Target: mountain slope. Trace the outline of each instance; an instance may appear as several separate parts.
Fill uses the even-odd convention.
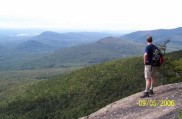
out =
[[[68,48],[59,50],[49,55],[37,60],[32,61],[27,63],[26,66],[31,68],[34,67],[55,67],[68,66],[72,66],[77,65],[75,66],[83,65],[81,66],[86,65],[104,62],[107,61],[114,59],[127,57],[132,56],[134,56],[142,54],[144,46],[133,42],[131,42],[114,37],[108,37],[98,41],[95,43],[84,45]]]
[[[81,69],[64,76],[55,76],[48,80],[43,80],[33,85],[28,84],[20,90],[21,87],[18,88],[20,92],[16,92],[16,97],[12,99],[10,95],[1,97],[0,106],[0,117],[2,118],[11,119],[11,117],[16,118],[24,118],[28,119],[33,118],[66,119],[72,119],[82,117],[89,114],[94,112],[107,105],[120,99],[130,95],[144,90],[145,85],[145,81],[143,77],[143,62],[142,57],[134,57],[132,58],[127,58],[104,63],[87,67]],[[168,58],[166,58],[166,65],[163,70],[166,74],[164,76],[164,84],[173,83],[182,81],[182,59],[180,59],[182,56],[182,50],[174,53],[168,54]],[[160,78],[157,83],[157,84],[161,83]],[[178,57],[174,56],[178,55]]]
[[[16,47],[18,50],[23,52],[24,51],[28,52],[29,51],[41,51],[42,53],[42,50],[47,50],[45,49],[51,48],[49,46],[43,43],[33,40],[29,40],[21,43]]]
[[[112,103],[94,113],[79,119],[177,119],[180,111],[182,110],[182,83],[175,83],[177,84],[172,84],[164,85],[157,87],[154,90],[156,93],[152,96],[148,98],[143,99],[139,98],[142,94],[142,92],[138,93],[135,94]]]
[[[151,36],[153,37],[154,41],[154,43],[159,43],[166,39],[170,39],[170,41],[169,46],[170,50],[177,50],[182,49],[181,44],[182,46],[182,27],[178,27],[180,28],[170,29],[164,29],[152,30],[142,31],[138,31],[131,33],[121,36],[121,38],[137,42],[142,43],[146,43],[146,37],[150,35]]]
[[[144,87],[144,81],[143,84],[141,78],[144,74],[138,72],[142,72],[141,64],[139,63],[140,59],[138,57],[133,59],[125,59],[102,64],[85,68],[72,73],[62,78],[58,76],[49,80],[42,81],[36,85],[29,86],[20,93],[17,92],[17,99],[13,100],[0,101],[0,117],[7,119],[11,117],[18,118],[27,118],[31,117],[42,118],[48,118],[66,119],[77,118],[85,115],[95,111],[99,109],[107,104],[117,100],[121,98],[137,92],[143,88],[140,87]],[[136,81],[137,85],[130,85],[132,81]],[[126,88],[132,88],[135,90],[126,90]],[[2,103],[7,101],[10,103]],[[136,60],[138,62],[132,62]],[[128,76],[128,71],[130,73]],[[137,78],[131,78],[136,77]]]

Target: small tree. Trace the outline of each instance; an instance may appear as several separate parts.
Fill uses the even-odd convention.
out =
[[[168,39],[166,39],[161,43],[156,43],[156,44],[161,51],[163,51],[164,56],[165,55],[167,46],[167,43],[171,42],[170,41],[169,37]]]
[[[163,53],[163,57],[164,57],[166,53],[167,43],[171,42],[170,41],[170,39],[169,38],[165,39],[162,43],[156,43],[156,45]],[[162,80],[161,85],[163,85],[164,81],[164,74],[165,70],[164,72],[165,66],[165,61],[163,64],[164,68],[161,73],[162,73],[162,78],[161,76]]]

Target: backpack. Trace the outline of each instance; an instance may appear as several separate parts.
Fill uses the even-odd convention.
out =
[[[163,64],[164,60],[163,55],[160,49],[158,49],[155,45],[153,48],[152,64],[152,66],[157,67],[159,67]]]

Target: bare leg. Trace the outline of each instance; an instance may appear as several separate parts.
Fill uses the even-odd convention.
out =
[[[149,79],[145,79],[146,81],[146,88],[144,93],[141,97],[140,95],[140,98],[144,98],[149,97],[149,93],[151,84],[151,80]]]
[[[153,86],[154,87],[156,83],[156,79],[155,78],[151,78],[151,82],[150,89],[153,90]]]
[[[146,79],[146,87],[145,92],[149,92],[151,85],[151,80],[150,79]]]

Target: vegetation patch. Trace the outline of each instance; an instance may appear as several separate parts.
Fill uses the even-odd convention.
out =
[[[17,90],[16,95],[11,101],[3,101],[4,104],[0,105],[0,117],[8,119],[15,118],[37,119],[41,118],[50,119],[73,119],[81,117],[89,114],[96,111],[110,103],[118,100],[125,97],[138,92],[144,90],[145,84],[143,73],[143,57],[135,57],[131,58],[127,58],[104,63],[83,68],[63,76],[56,75],[46,80],[42,80],[23,89],[21,93]],[[162,73],[164,80],[163,84],[174,83],[182,81],[181,74],[181,61],[180,57],[182,57],[180,54],[182,51],[180,51],[173,53],[167,55],[165,62],[165,66],[161,67]],[[158,86],[159,84],[162,82],[158,82]],[[177,76],[176,74],[180,74]]]

